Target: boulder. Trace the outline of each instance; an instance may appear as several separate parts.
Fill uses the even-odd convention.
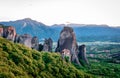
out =
[[[86,56],[86,46],[85,45],[81,45],[80,47],[79,45],[79,50],[78,57],[83,64],[89,64],[89,63]]]
[[[71,61],[78,64],[79,65],[81,65],[79,61],[77,56],[78,52],[78,46],[76,41],[76,37],[74,32],[72,28],[70,27],[64,27],[60,34],[60,35],[59,39],[57,43],[57,47],[55,51],[57,52],[61,52],[65,49],[68,49],[70,51],[71,57]]]

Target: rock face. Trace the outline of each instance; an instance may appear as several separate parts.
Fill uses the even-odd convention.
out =
[[[18,34],[16,34],[14,42],[17,43],[19,43],[19,39],[20,35]]]
[[[71,57],[71,61],[77,63],[79,65],[81,65],[79,61],[77,56],[78,52],[78,46],[76,41],[76,37],[74,33],[72,28],[70,27],[64,27],[60,34],[60,37],[57,44],[56,52],[61,52],[65,49],[68,49],[70,51]]]
[[[45,39],[43,46],[43,51],[47,51],[52,52],[52,46],[53,42],[51,38],[47,39]]]
[[[3,30],[3,37],[9,40],[14,41],[16,35],[16,31],[14,27],[12,26],[7,26],[9,27],[4,27]]]
[[[86,57],[86,46],[85,45],[81,45],[80,47],[79,45],[79,50],[78,57],[83,63],[88,64],[89,64],[89,63]]]
[[[4,28],[0,27],[0,37],[4,36],[3,35],[3,29]]]
[[[0,25],[0,36],[12,41],[14,41],[16,35],[16,31],[14,27],[12,26],[5,26],[1,24]]]
[[[31,48],[32,47],[31,42],[32,38],[29,34],[26,34],[18,36],[18,38],[17,43],[24,44],[26,46]]]
[[[24,44],[24,45],[33,49],[39,50],[39,40],[36,36],[32,38],[29,34],[20,35],[16,34],[15,39],[15,41],[13,42],[17,43]]]
[[[0,37],[3,37],[3,26],[4,25],[0,24]]]
[[[67,57],[68,61],[71,61],[71,57],[70,50],[66,49],[64,49],[63,51],[62,49],[61,56],[62,54],[62,59],[66,59]]]
[[[39,50],[39,40],[36,36],[32,38],[31,43],[32,46],[30,47],[33,49]]]
[[[1,24],[0,25],[0,36],[5,38],[14,42],[16,34],[16,31],[14,27],[12,26],[5,26]]]
[[[12,26],[5,26],[1,24],[0,25],[0,36],[12,41],[16,43],[19,43],[24,44],[24,45],[33,49],[39,50],[39,40],[36,36],[32,38],[29,34],[20,35],[16,34],[16,31],[14,27]],[[49,38],[48,40],[50,44],[49,44],[51,47],[51,41]]]

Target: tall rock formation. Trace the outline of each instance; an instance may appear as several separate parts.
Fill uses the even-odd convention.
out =
[[[14,27],[12,26],[5,26],[1,24],[0,25],[0,37],[3,37],[16,43],[19,43],[24,44],[24,45],[33,49],[39,50],[39,40],[36,36],[32,38],[29,34],[20,35],[16,34],[16,31]],[[50,43],[50,40],[49,41]],[[51,44],[50,45],[51,47]]]
[[[15,43],[19,43],[19,39],[20,35],[18,34],[16,34],[15,37],[14,41]]]
[[[81,65],[77,56],[78,52],[78,46],[76,41],[76,37],[74,32],[72,28],[70,27],[64,27],[60,34],[60,37],[57,44],[56,52],[61,52],[65,49],[68,49],[70,51],[71,57],[71,61],[77,63],[79,65]]]
[[[4,36],[3,35],[3,29],[4,28],[0,27],[0,37]]]
[[[4,25],[0,24],[0,37],[4,36],[3,35],[3,26]]]
[[[51,38],[47,39],[45,39],[43,46],[43,51],[47,51],[52,52],[52,46],[53,42]]]
[[[24,45],[31,48],[32,47],[31,42],[32,38],[29,34],[26,34],[18,36],[17,40],[18,39],[17,41],[16,39],[17,43],[25,44]]]
[[[89,63],[86,56],[86,46],[85,45],[81,45],[80,47],[79,45],[79,50],[78,57],[83,64],[89,64]]]
[[[39,50],[39,40],[36,36],[32,38],[31,43],[32,46],[30,47],[33,49]]]
[[[7,26],[3,28],[3,37],[9,40],[14,41],[16,35],[16,31],[14,27],[12,26]]]

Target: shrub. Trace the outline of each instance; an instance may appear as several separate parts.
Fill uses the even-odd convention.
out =
[[[62,59],[59,53],[42,52],[39,52],[35,50],[33,50],[24,46],[24,45],[19,44],[15,44],[5,39],[1,38],[0,39],[0,78],[35,78],[57,78],[55,77],[62,78],[71,78],[69,77],[77,78],[82,77],[80,78],[87,77],[92,77],[90,76],[84,72],[82,72],[77,69],[70,63],[63,60]]]

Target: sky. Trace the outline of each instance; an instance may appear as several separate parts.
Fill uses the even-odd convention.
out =
[[[25,18],[30,18],[34,20],[36,20],[43,23],[47,25],[58,24],[69,22],[71,23],[86,24],[106,24],[112,26],[120,26],[120,0],[0,0],[0,21],[12,21]]]

